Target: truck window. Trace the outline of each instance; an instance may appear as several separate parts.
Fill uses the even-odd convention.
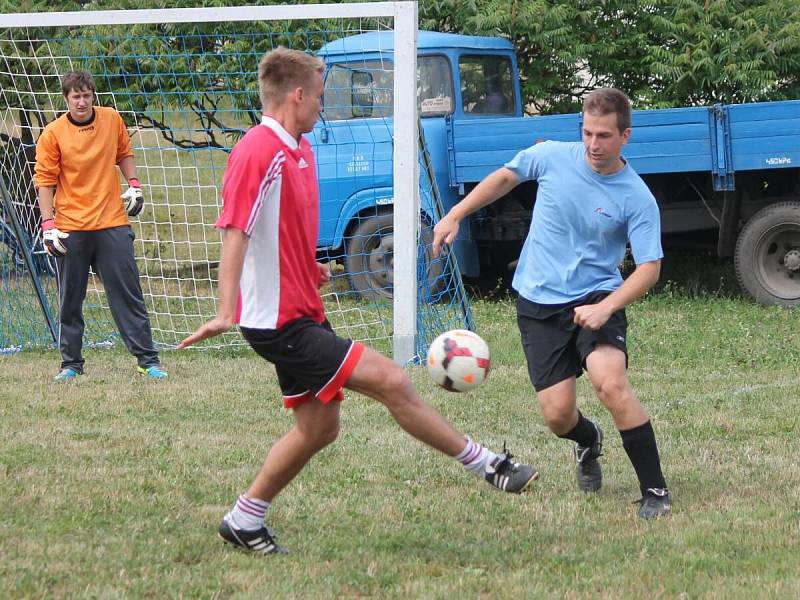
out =
[[[330,65],[326,74],[323,99],[324,115],[327,120],[347,120],[359,118],[388,117],[393,113],[393,71],[391,62],[374,60],[355,63],[339,63]],[[454,109],[454,96],[452,76],[448,59],[443,56],[419,56],[418,61],[418,82],[417,93],[419,114],[423,117],[450,114]]]
[[[417,93],[419,113],[421,117],[432,116],[440,116],[452,113],[454,108],[454,97],[452,77],[448,59],[443,56],[419,56],[418,61],[418,86]]]
[[[376,60],[347,64],[343,63],[331,65],[326,75],[323,102],[325,118],[331,120],[345,120],[359,118],[378,118],[391,116],[393,107],[392,85],[393,81],[392,72],[388,70],[386,62]]]
[[[464,113],[469,114],[494,115],[513,114],[516,108],[513,91],[512,63],[508,57],[500,56],[477,56],[463,55],[459,61],[459,70],[461,79],[462,104]]]

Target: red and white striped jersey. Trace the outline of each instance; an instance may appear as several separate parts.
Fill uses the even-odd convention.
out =
[[[324,308],[319,292],[320,273],[316,263],[316,247],[318,239],[319,193],[313,153],[308,141],[301,137],[300,143],[274,119],[264,116],[261,124],[249,130],[231,151],[223,181],[223,209],[215,225],[221,229],[231,227],[239,229],[250,237],[242,272],[236,322],[245,327],[260,329],[277,329],[301,317],[308,317],[319,323],[325,321]]]

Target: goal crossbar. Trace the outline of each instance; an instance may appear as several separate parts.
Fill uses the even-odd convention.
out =
[[[403,10],[402,5],[416,4],[410,0],[400,0],[393,2],[374,2],[339,4],[323,4],[186,8],[115,10],[56,12],[35,13],[36,23],[31,22],[32,13],[7,13],[2,15],[3,28],[53,27],[93,25],[158,24],[168,23],[239,21],[267,21],[305,19],[311,15],[316,18],[395,17],[397,12]]]

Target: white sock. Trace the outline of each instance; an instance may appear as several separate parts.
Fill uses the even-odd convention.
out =
[[[466,445],[463,451],[454,457],[464,466],[464,468],[478,476],[484,476],[488,466],[497,458],[496,454],[490,450],[475,442],[470,438],[466,436]]]
[[[271,503],[258,499],[248,498],[245,494],[241,494],[234,506],[225,518],[235,529],[246,530],[257,530],[264,526],[265,513]]]

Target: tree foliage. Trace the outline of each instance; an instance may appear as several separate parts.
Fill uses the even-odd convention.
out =
[[[658,108],[800,98],[800,0],[419,0],[420,28],[438,31],[506,37],[517,49],[524,104],[535,113],[577,112],[586,93],[598,86],[616,86],[630,95],[636,108]],[[247,126],[258,122],[260,111],[255,73],[261,53],[276,45],[308,49],[377,24],[368,19],[349,22],[320,20],[248,23],[245,35],[241,23],[172,24],[62,28],[58,32],[37,28],[34,21],[26,31],[3,29],[0,18],[0,53],[3,57],[0,79],[0,123],[18,125],[0,131],[0,177],[15,186],[17,201],[36,204],[31,182],[35,135],[61,109],[58,74],[78,67],[94,73],[100,94],[113,93],[115,103],[129,122],[155,129],[174,146],[185,148],[228,148]],[[149,0],[21,0],[0,0],[0,13],[152,8]],[[164,8],[241,6],[256,3],[251,0],[161,0]],[[332,3],[338,0],[291,0],[272,4]],[[9,90],[18,90],[11,105]],[[30,73],[13,79],[11,73]]]
[[[19,56],[10,60],[8,73],[32,72],[33,77],[11,82],[11,75],[0,73],[0,84],[6,89],[16,89],[16,85],[31,87],[31,93],[14,98],[22,110],[17,111],[24,136],[30,137],[32,125],[41,128],[46,124],[48,114],[43,111],[42,98],[58,98],[58,79],[54,74],[77,68],[93,72],[99,94],[113,92],[115,105],[129,122],[160,131],[164,138],[176,147],[196,149],[206,147],[225,148],[249,126],[258,122],[261,113],[256,74],[259,60],[265,51],[278,45],[303,49],[318,48],[325,42],[351,34],[353,24],[327,20],[311,20],[302,22],[248,22],[246,28],[239,22],[205,23],[172,23],[125,26],[99,26],[50,29],[34,27],[0,36],[0,50],[4,56]],[[58,7],[68,10],[147,9],[144,0],[73,0]],[[238,3],[227,0],[164,0],[163,8],[222,7]],[[50,10],[45,0],[26,0],[21,7],[11,6],[10,0],[0,0],[0,11],[42,12]],[[301,0],[292,4],[312,3],[313,0]],[[4,98],[0,97],[0,111],[4,108]],[[185,123],[187,114],[192,115],[189,123]],[[41,61],[28,60],[40,55]],[[253,3],[240,0],[241,5]]]
[[[564,1],[542,0],[423,0],[420,9],[422,25],[427,28],[483,35],[498,35],[509,38],[517,49],[525,99],[539,112],[577,111],[586,92],[600,85],[611,85],[627,91],[639,108],[800,98],[800,3],[796,0],[588,0]]]
[[[649,99],[656,104],[670,106],[716,102],[742,102],[800,97],[800,4],[795,0],[749,0],[705,2],[659,0],[648,21],[659,34],[649,38],[647,64],[653,76]]]
[[[583,96],[596,86],[611,85],[627,91],[638,108],[800,98],[800,1],[790,0],[420,0],[420,27],[433,30],[506,37],[517,47],[525,103],[536,111],[553,113],[578,110]],[[235,36],[239,23],[94,28],[93,36],[79,30],[68,32],[86,58],[81,66],[104,76],[97,87],[114,90],[121,108],[137,113],[140,123],[159,128],[177,146],[225,146],[218,136],[238,132],[220,118],[219,96],[210,91],[223,88],[235,91],[227,100],[253,123],[257,119],[256,68],[258,58],[249,45],[251,40]],[[346,30],[339,24],[315,21],[254,24],[258,31],[269,34],[271,42],[298,47],[317,46]],[[64,0],[56,6],[45,0],[0,0],[0,12],[148,8],[146,0]],[[168,127],[169,98],[179,98],[207,129],[203,142]],[[164,0],[163,7],[250,5],[252,0]],[[198,86],[186,76],[169,76],[180,71],[201,74],[206,69],[210,85]],[[124,60],[105,60],[118,52],[125,45],[130,51]],[[37,106],[29,106],[27,119],[42,120]],[[26,50],[32,55],[44,50],[34,43]],[[225,52],[215,46],[225,38]],[[292,3],[313,3],[321,0],[301,0]]]

